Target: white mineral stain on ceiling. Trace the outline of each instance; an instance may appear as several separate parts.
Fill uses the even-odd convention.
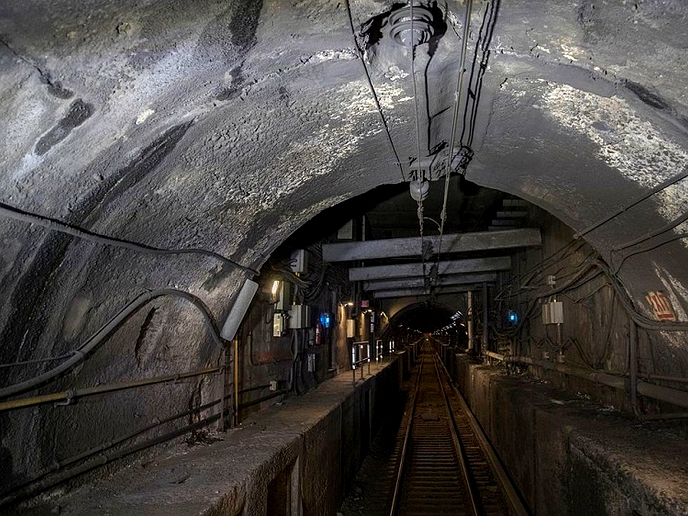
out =
[[[625,177],[643,187],[649,189],[679,173],[688,165],[688,154],[683,148],[667,137],[649,121],[640,119],[626,100],[617,96],[603,97],[563,84],[547,83],[546,92],[539,107],[563,126],[577,132],[596,144],[598,157]],[[658,211],[668,222],[688,211],[688,181],[683,181],[663,190],[654,197],[658,202]],[[684,232],[688,226],[682,224],[673,230],[677,232]]]

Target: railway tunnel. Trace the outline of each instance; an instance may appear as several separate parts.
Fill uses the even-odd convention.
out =
[[[687,155],[687,6],[682,1],[594,2],[319,0],[65,1],[59,4],[37,1],[0,5],[0,90],[3,136],[0,211],[0,509],[10,514],[372,514],[374,484],[360,479],[377,447],[390,450],[398,431],[386,427],[402,416],[417,377],[434,363],[450,398],[460,393],[527,511],[536,514],[688,514],[687,428],[688,378]],[[421,409],[431,427],[435,412]]]

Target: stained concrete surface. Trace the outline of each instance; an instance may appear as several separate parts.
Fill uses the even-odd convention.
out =
[[[415,115],[409,53],[390,43],[386,31],[375,45],[366,44],[364,24],[395,7],[391,0],[288,2],[277,0],[122,1],[64,1],[59,10],[46,0],[3,3],[0,7],[0,98],[3,104],[0,192],[1,203],[116,237],[165,248],[201,247],[224,254],[245,265],[259,267],[287,236],[320,211],[379,185],[408,180],[415,144]],[[467,60],[476,80],[483,60],[476,119],[469,180],[526,198],[580,230],[687,166],[688,66],[685,62],[687,5],[681,0],[633,2],[516,1],[476,2],[468,49],[476,49],[483,21],[494,29],[474,62],[472,53]],[[200,296],[221,322],[247,275],[206,258],[146,256],[100,246],[3,218],[0,224],[0,334],[2,363],[39,359],[70,352],[136,295],[156,288],[176,286]],[[0,416],[5,483],[28,479],[60,460],[139,427],[130,407],[147,420],[176,411],[218,387],[204,383],[154,390],[144,397],[121,395],[116,402],[76,406],[71,409]],[[128,371],[141,378],[205,366],[219,357],[195,311],[175,303],[161,302],[148,325],[145,314],[135,315],[87,365],[50,386],[62,390],[120,381]],[[418,78],[424,156],[445,147],[451,128],[464,3],[437,4],[447,29],[430,56],[426,47],[420,52]],[[648,290],[668,290],[680,319],[685,319],[688,302],[685,240],[678,240],[632,259],[620,275],[642,312],[652,316],[643,295]],[[687,210],[685,183],[662,192],[587,237],[604,258],[610,248],[661,226]],[[144,327],[161,359],[137,361],[135,345]],[[676,361],[685,370],[685,341],[667,338],[653,344],[670,360],[675,346],[684,351]],[[46,367],[39,365],[5,374],[0,382],[14,383],[41,373]],[[367,79],[368,72],[398,154],[394,154]],[[76,309],[86,298],[90,307]]]
[[[348,426],[343,418],[343,404],[353,403],[357,421],[361,419],[362,400],[368,393],[393,392],[397,389],[398,362],[394,361],[371,366],[371,374],[358,382],[355,392],[349,375],[341,375],[325,382],[304,396],[286,398],[282,404],[249,416],[238,428],[213,436],[218,442],[177,447],[165,456],[148,463],[135,462],[93,486],[80,489],[63,497],[55,496],[43,503],[41,508],[71,515],[103,514],[116,515],[227,514],[265,515],[268,483],[287,467],[296,464],[299,480],[300,505],[305,514],[329,514],[335,511],[341,500],[347,473],[346,464],[361,445],[361,431],[372,431]],[[379,408],[384,414],[387,408],[382,402]],[[359,468],[359,462],[354,465],[354,472]]]
[[[451,375],[495,447],[528,504],[535,514],[576,514],[627,515],[633,510],[642,515],[682,515],[688,513],[688,428],[684,422],[634,422],[612,407],[599,405],[584,395],[561,391],[528,375],[508,375],[504,369],[472,363],[467,356],[457,356]]]

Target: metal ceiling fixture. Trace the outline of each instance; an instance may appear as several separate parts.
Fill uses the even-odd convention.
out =
[[[429,182],[425,179],[421,179],[419,180],[414,180],[410,182],[410,194],[413,200],[417,202],[425,200],[428,194],[429,190]]]
[[[389,16],[390,34],[394,41],[405,46],[414,47],[428,42],[434,33],[433,23],[434,19],[431,10],[415,2],[396,11]]]

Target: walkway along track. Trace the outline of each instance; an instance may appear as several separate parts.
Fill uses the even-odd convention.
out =
[[[436,354],[425,348],[421,354],[415,386],[402,422],[403,441],[389,516],[415,515],[510,515],[520,516],[529,514],[483,433],[461,396],[451,385],[448,375]]]

